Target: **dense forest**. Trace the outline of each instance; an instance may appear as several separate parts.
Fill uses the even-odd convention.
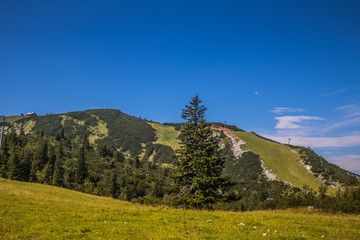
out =
[[[176,165],[160,164],[165,161],[161,156],[170,155],[172,160],[177,161],[174,152],[155,144],[148,144],[144,154],[135,156],[121,152],[104,144],[90,144],[87,136],[81,139],[72,139],[65,134],[65,129],[61,128],[54,136],[47,136],[42,130],[38,134],[26,134],[22,131],[9,131],[5,136],[0,153],[0,176],[9,179],[47,184],[76,190],[91,194],[111,197],[123,200],[147,204],[159,204],[174,205],[174,182],[173,173]],[[223,192],[224,199],[213,204],[208,208],[215,209],[242,211],[260,209],[271,209],[306,206],[312,206],[329,211],[360,212],[360,188],[356,186],[345,187],[334,195],[327,194],[327,186],[323,186],[316,191],[305,185],[302,189],[287,185],[280,181],[268,181],[262,172],[259,156],[249,151],[245,153],[238,159],[234,158],[231,148],[231,144],[228,140],[221,151],[226,160],[223,171],[223,176],[231,177],[233,185]],[[151,151],[164,151],[159,158],[149,158]],[[358,185],[354,181],[352,185]]]
[[[6,135],[4,143],[0,153],[0,172],[1,176],[15,180],[35,182],[53,185],[81,191],[92,194],[112,197],[130,201],[140,200],[141,197],[149,197],[162,199],[167,191],[165,181],[167,181],[169,169],[164,168],[160,168],[153,162],[148,161],[144,162],[137,157],[125,157],[123,153],[116,151],[105,145],[95,146],[89,143],[87,136],[80,141],[71,141],[64,133],[64,129],[60,129],[55,137],[45,137],[42,133],[40,136],[19,134],[12,132]]]

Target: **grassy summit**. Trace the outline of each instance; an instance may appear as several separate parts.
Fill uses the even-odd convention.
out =
[[[266,238],[279,239],[358,239],[360,226],[360,216],[356,215],[314,213],[306,210],[239,212],[202,211],[170,209],[166,207],[151,207],[139,205],[103,197],[99,197],[65,189],[44,185],[6,180],[0,178],[0,239],[262,239]]]

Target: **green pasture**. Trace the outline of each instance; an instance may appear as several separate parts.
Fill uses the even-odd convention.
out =
[[[94,196],[61,188],[38,184],[12,181],[0,178],[0,239],[359,239],[360,233],[360,215],[330,214],[310,212],[305,209],[296,210],[237,212],[205,211],[174,209],[162,206],[156,207],[145,206],[121,201],[109,198]]]

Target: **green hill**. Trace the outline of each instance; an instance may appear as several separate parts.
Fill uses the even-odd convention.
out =
[[[275,239],[358,239],[360,226],[359,216],[355,215],[317,213],[303,209],[295,210],[271,211],[261,211],[238,213],[232,212],[181,210],[164,207],[150,207],[112,199],[90,195],[61,188],[38,184],[12,181],[0,178],[0,239],[262,239],[266,238]]]
[[[125,114],[118,110],[110,109],[93,109],[95,110],[90,110],[66,113],[64,114],[50,114],[29,119],[28,117],[15,122],[15,127],[20,128],[21,126],[29,132],[39,135],[42,132],[47,137],[56,135],[61,128],[64,128],[65,134],[73,140],[82,139],[85,135],[89,136],[89,140],[94,143],[101,144],[105,144],[129,153],[136,155],[140,154],[142,150],[142,144],[152,143],[156,140],[154,129],[144,120]]]
[[[232,131],[235,135],[245,142],[243,146],[244,150],[249,150],[259,155],[264,164],[264,168],[270,171],[276,176],[276,178],[301,188],[303,185],[307,185],[316,190],[323,184],[331,186],[330,191],[335,193],[334,187],[347,185],[351,185],[352,180],[356,182],[355,175],[333,164],[328,163],[325,159],[317,155],[311,150],[303,147],[281,144],[262,137],[252,132]]]
[[[14,118],[13,127],[20,135],[9,133],[5,138],[4,146],[0,151],[0,176],[16,180],[29,181],[59,186],[104,196],[111,196],[124,200],[146,202],[168,201],[171,190],[171,171],[176,161],[175,150],[179,148],[178,137],[182,124],[178,123],[160,124],[131,116],[114,109],[95,109],[61,114],[51,114],[29,118]],[[245,132],[237,127],[212,122],[211,125],[226,127],[222,131],[219,127],[214,131],[221,136],[225,162],[223,175],[231,178],[235,185],[225,194],[233,203],[228,206],[220,206],[221,209],[243,210],[264,207],[268,198],[277,202],[284,191],[291,186],[296,187],[297,191],[305,185],[317,191],[321,186],[326,185],[329,193],[336,193],[336,187],[357,185],[357,176],[330,163],[307,148],[281,144],[262,137],[252,132]],[[230,135],[238,137],[235,141]]]
[[[12,117],[13,124],[18,130],[21,126],[28,133],[33,133],[39,135],[42,131],[45,136],[55,136],[61,128],[64,128],[65,134],[73,140],[77,140],[82,139],[85,135],[89,136],[90,143],[107,145],[133,156],[141,155],[147,159],[158,159],[157,163],[173,163],[174,150],[179,149],[179,144],[177,139],[181,125],[169,123],[165,124],[156,123],[133,117],[114,109],[94,109],[92,110],[80,111],[61,114],[50,114],[33,118],[17,118]],[[264,138],[256,134],[244,131],[234,126],[225,126],[246,143],[240,147],[244,150],[250,151],[260,156],[264,169],[275,175],[277,179],[295,186],[300,187],[307,185],[316,190],[324,183],[329,186],[333,186],[350,185],[352,174],[328,162],[310,150],[300,147],[293,147],[275,142]],[[305,164],[311,167],[311,172],[305,168]],[[211,123],[214,125],[220,125],[220,123]]]

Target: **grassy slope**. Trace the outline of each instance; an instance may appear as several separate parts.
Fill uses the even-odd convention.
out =
[[[89,139],[90,143],[94,144],[96,140],[105,138],[106,137],[109,135],[109,130],[108,132],[107,124],[98,117],[99,116],[93,115],[94,116],[97,118],[98,122],[97,126],[92,126],[88,127],[88,130],[93,134],[89,135]]]
[[[176,210],[163,207],[154,207],[142,206],[108,198],[93,196],[65,189],[36,184],[11,181],[0,178],[0,239],[264,239],[263,233],[272,239],[320,239],[323,235],[325,239],[358,239],[360,232],[360,216],[356,215],[329,214],[308,212],[304,210],[272,211],[261,211],[240,213],[209,211]]]
[[[169,146],[174,150],[179,149],[180,147],[177,138],[179,134],[179,132],[175,130],[176,129],[172,126],[164,125],[157,123],[153,123],[149,122],[149,123],[156,131],[157,137],[158,139],[156,143],[157,143]]]
[[[246,142],[245,149],[248,149],[257,154],[258,154],[263,161],[266,168],[271,169],[274,174],[280,179],[290,183],[298,187],[302,187],[305,183],[316,190],[321,185],[321,181],[320,181],[306,170],[299,160],[299,153],[296,151],[285,145],[274,142],[268,141],[253,134],[248,132],[233,131],[238,137]]]
[[[274,174],[280,179],[290,183],[298,187],[302,187],[305,183],[316,190],[322,183],[305,169],[299,160],[299,153],[295,150],[285,145],[274,142],[268,141],[253,134],[248,132],[237,131],[233,131],[237,136],[246,142],[245,148],[259,155],[263,161],[266,168],[271,169]],[[158,123],[149,123],[157,132],[157,136],[158,138],[157,143],[169,146],[175,149],[179,148],[179,145],[176,139],[178,132],[171,126],[162,125]]]

